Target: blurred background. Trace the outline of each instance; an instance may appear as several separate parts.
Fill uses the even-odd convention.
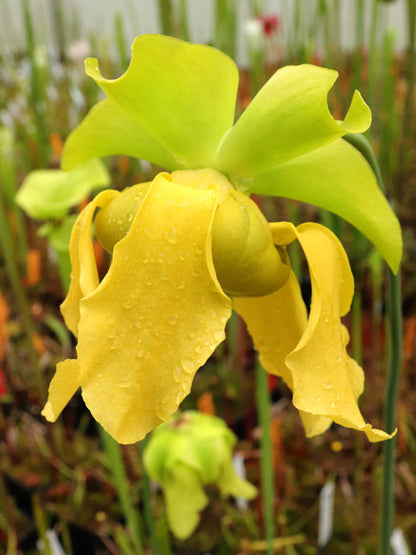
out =
[[[394,555],[416,553],[416,223],[415,94],[416,0],[239,0],[119,0],[0,0],[0,553],[91,554],[118,553],[236,554],[265,553],[263,511],[259,499],[244,507],[209,490],[210,502],[193,537],[180,543],[168,531],[163,498],[144,472],[142,461],[143,444],[121,447],[111,442],[99,430],[77,395],[56,424],[48,425],[40,415],[47,387],[57,362],[73,354],[74,342],[58,311],[69,282],[68,239],[73,220],[94,191],[59,212],[48,196],[23,211],[14,198],[33,169],[58,169],[64,140],[101,96],[96,84],[84,74],[83,59],[96,56],[105,77],[117,77],[127,69],[133,37],[146,33],[162,33],[220,48],[235,60],[240,70],[237,117],[275,70],[286,64],[311,63],[336,69],[340,76],[328,98],[330,109],[336,118],[343,119],[355,88],[360,90],[373,113],[373,123],[367,136],[379,161],[388,197],[402,224],[405,247],[402,269],[404,342],[402,375],[397,414],[398,422],[395,523],[401,547]],[[275,484],[273,488],[275,552],[289,555],[323,553],[344,555],[377,553],[381,480],[381,448],[350,430],[333,427],[323,437],[307,440],[286,386],[272,379],[268,385],[271,398],[271,449]],[[360,403],[367,420],[382,428],[388,348],[385,317],[386,267],[366,239],[332,214],[291,200],[257,198],[268,219],[288,219],[295,223],[320,220],[338,234],[348,253],[357,284],[353,309],[345,321],[351,336],[350,352],[366,369],[366,389]],[[260,435],[254,391],[255,355],[243,323],[234,315],[228,326],[227,339],[198,373],[192,392],[181,407],[221,416],[238,438],[236,453],[243,460],[248,479],[259,487]],[[153,178],[158,169],[142,161],[115,155],[104,161],[109,183],[96,183],[96,189],[109,186],[119,189]],[[329,536],[322,540],[322,487],[334,483]],[[304,261],[299,251],[291,250],[292,266],[308,291],[308,279]],[[108,267],[108,256],[96,245],[97,262],[103,275]]]

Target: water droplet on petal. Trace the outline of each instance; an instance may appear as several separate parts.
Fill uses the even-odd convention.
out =
[[[164,273],[160,274],[160,279],[164,281],[168,280],[169,279],[169,275],[167,273]]]
[[[201,272],[199,270],[195,269],[194,268],[191,272],[191,275],[196,278],[201,276]]]
[[[216,341],[222,341],[225,337],[225,335],[223,331],[218,331],[214,333],[214,337]]]
[[[330,381],[326,381],[321,384],[323,388],[327,390],[331,390],[333,387],[333,383]]]
[[[140,349],[136,354],[136,358],[141,359],[143,358],[144,354],[144,350],[142,349]]]
[[[149,273],[150,274],[146,274],[145,279],[145,281],[146,285],[151,286],[153,282],[152,277],[153,276]]]
[[[194,362],[191,360],[187,359],[183,359],[181,362],[182,366],[185,371],[185,372],[190,373],[194,370]]]
[[[165,238],[168,243],[173,245],[177,243],[177,231],[175,227],[172,227],[165,231],[164,236]]]
[[[118,385],[119,388],[126,389],[131,388],[132,385],[131,382],[125,381],[127,382],[120,382]]]
[[[176,289],[181,290],[179,289],[183,289],[185,286],[185,282],[183,281],[181,281],[176,284]]]
[[[340,355],[338,355],[336,359],[336,362],[339,363],[342,361],[342,356]]]
[[[197,354],[201,354],[203,351],[202,347],[200,345],[196,345],[194,348],[194,349]]]
[[[166,318],[168,324],[172,325],[172,326],[176,324],[178,319],[177,315],[171,315]]]
[[[185,260],[186,257],[185,256],[184,252],[180,249],[179,248],[178,255],[179,260]]]
[[[325,323],[329,323],[329,318],[327,317],[325,317],[324,321]]]
[[[331,408],[335,408],[335,402],[331,402],[330,404]]]
[[[195,338],[196,334],[196,331],[192,330],[188,333],[188,334],[191,339]]]
[[[174,379],[177,383],[182,383],[183,379],[183,370],[179,366],[175,366],[173,371],[173,375]]]

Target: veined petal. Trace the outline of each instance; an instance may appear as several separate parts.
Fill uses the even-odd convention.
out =
[[[259,92],[234,126],[223,139],[218,153],[216,165],[217,168],[236,177],[247,178],[303,155],[331,142],[349,132],[359,133],[365,131],[371,123],[371,113],[358,91],[355,92],[348,112],[344,121],[340,123],[333,118],[328,109],[327,95],[338,75],[336,71],[309,65],[281,67]]]
[[[168,151],[148,132],[143,129],[124,113],[117,103],[110,99],[105,99],[93,107],[81,123],[69,136],[65,143],[61,163],[63,170],[70,170],[84,161],[94,158],[121,154],[142,159],[148,160],[169,170],[177,169],[180,165]]]
[[[231,301],[222,291],[216,279],[211,257],[211,234],[212,222],[217,204],[217,191],[196,189],[173,182],[168,174],[160,174],[154,181],[142,202],[128,234],[115,245],[110,269],[98,288],[81,302],[81,319],[79,323],[78,358],[81,370],[80,380],[85,401],[92,414],[119,443],[132,443],[142,438],[153,428],[169,418],[189,391],[195,373],[224,338],[224,328],[231,312]]]
[[[112,100],[117,103],[129,118],[169,152],[177,161],[180,167],[194,168],[212,167],[219,142],[224,134],[233,124],[235,104],[238,82],[238,71],[233,61],[220,51],[204,45],[194,45],[171,37],[154,35],[144,35],[136,38],[132,46],[132,59],[128,70],[118,79],[108,80],[103,78],[99,70],[97,60],[91,58],[86,61],[86,71]]]
[[[318,224],[303,224],[297,228],[293,227],[307,259],[312,283],[312,300],[310,313],[306,329],[296,348],[286,358],[286,364],[290,370],[293,382],[294,404],[298,409],[310,414],[327,418],[341,425],[364,431],[370,441],[380,441],[392,437],[381,430],[373,429],[370,424],[366,424],[357,405],[357,400],[363,390],[364,378],[363,372],[356,362],[348,356],[345,347],[349,340],[347,329],[341,324],[340,318],[349,310],[354,288],[353,279],[346,254],[337,238],[326,228]],[[309,435],[313,435],[314,430],[306,430]]]
[[[102,207],[119,193],[112,190],[107,190],[98,194],[83,210],[79,215],[72,230],[70,242],[70,254],[72,269],[70,286],[66,297],[60,308],[67,326],[74,335],[78,336],[78,325],[80,318],[80,300],[85,296],[95,290],[99,283],[92,241],[91,226],[94,213],[97,207]]]
[[[52,422],[56,420],[63,409],[80,386],[79,377],[79,368],[78,361],[73,359],[67,359],[57,365],[55,374],[49,386],[49,390],[48,399],[41,413],[46,419]]]
[[[397,272],[402,252],[402,239],[400,225],[393,211],[378,186],[373,172],[361,153],[344,140],[340,139],[330,144],[303,156],[292,160],[254,178],[250,191],[259,194],[280,196],[310,203],[334,212],[358,228],[378,249],[393,271]]]

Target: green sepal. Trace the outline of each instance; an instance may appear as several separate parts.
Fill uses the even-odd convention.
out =
[[[216,167],[232,177],[248,178],[321,147],[349,132],[356,133],[365,131],[371,123],[371,112],[358,91],[354,93],[350,107],[343,122],[337,122],[329,111],[327,101],[328,92],[337,78],[338,73],[332,70],[306,64],[297,66],[288,66],[280,69],[272,76],[255,97],[234,126],[224,137],[219,149],[216,162]]]
[[[104,99],[93,107],[77,128],[68,136],[63,151],[61,165],[64,170],[70,170],[89,159],[113,155],[124,155],[149,161],[170,171],[180,168],[179,164],[171,154],[150,134],[138,126],[120,107],[117,103],[110,99]]]
[[[363,155],[343,139],[338,139],[330,144],[300,157],[280,165],[269,171],[258,175],[250,182],[243,184],[252,193],[285,197],[305,202],[334,212],[356,227],[375,245],[391,268],[393,272],[397,272],[400,263],[402,251],[402,236],[399,222],[385,197],[379,189],[375,175]]]
[[[219,50],[203,45],[195,45],[170,37],[158,35],[144,35],[136,38],[132,46],[132,58],[129,68],[120,78],[109,80],[102,76],[96,59],[90,58],[86,60],[86,71],[97,83],[105,93],[141,131],[169,152],[176,161],[177,167],[196,168],[213,166],[218,145],[223,135],[233,124],[235,104],[238,82],[238,71],[233,61]],[[99,132],[107,124],[104,119],[97,122]],[[73,143],[72,148],[83,146]]]

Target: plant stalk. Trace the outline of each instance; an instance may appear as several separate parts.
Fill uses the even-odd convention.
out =
[[[261,472],[262,498],[265,538],[267,547],[266,551],[267,555],[273,555],[274,551],[273,547],[274,531],[274,476],[272,447],[270,431],[270,398],[268,386],[268,376],[258,361],[257,363],[256,370],[256,396],[258,416],[261,433]]]

